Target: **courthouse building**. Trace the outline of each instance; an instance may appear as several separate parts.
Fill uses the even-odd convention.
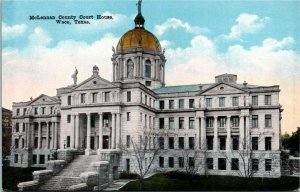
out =
[[[211,83],[171,86],[165,86],[165,68],[167,64],[164,52],[159,41],[152,33],[145,29],[145,20],[139,8],[138,13],[134,20],[136,26],[124,34],[113,50],[112,60],[113,77],[111,82],[101,77],[97,66],[91,67],[91,76],[77,84],[77,69],[73,76],[74,84],[58,88],[56,96],[49,96],[42,94],[38,97],[24,102],[13,103],[12,137],[11,166],[24,167],[45,167],[47,162],[52,158],[56,151],[74,149],[79,154],[100,156],[103,151],[120,151],[118,171],[136,171],[134,157],[124,153],[123,147],[131,149],[132,143],[142,141],[146,135],[150,142],[150,148],[158,144],[162,148],[155,159],[150,171],[183,170],[187,160],[190,165],[199,166],[198,173],[204,172],[210,174],[219,174],[238,175],[237,169],[245,169],[244,162],[248,163],[255,176],[280,177],[280,149],[281,115],[282,109],[279,103],[279,86],[261,86],[239,81],[236,74],[222,74],[211,78]],[[193,151],[187,159],[182,155],[184,151]]]

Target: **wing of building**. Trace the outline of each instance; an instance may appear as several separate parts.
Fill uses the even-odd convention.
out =
[[[136,26],[124,34],[120,39],[112,54],[113,82],[108,81],[100,76],[98,67],[94,66],[90,77],[78,84],[76,71],[73,76],[74,84],[57,89],[57,96],[42,95],[29,101],[13,103],[13,127],[11,159],[11,166],[30,167],[45,167],[47,162],[53,158],[53,154],[69,151],[75,151],[77,155],[96,156],[103,157],[103,154],[117,154],[114,164],[114,175],[124,171],[136,171],[135,161],[133,156],[124,153],[124,147],[132,150],[134,142],[142,142],[147,135],[150,149],[158,143],[161,150],[154,160],[151,171],[164,171],[184,169],[184,165],[186,161],[194,165],[200,161],[198,172],[203,173],[225,175],[238,175],[236,170],[245,168],[242,163],[246,160],[255,176],[281,177],[280,158],[281,106],[279,102],[279,86],[262,86],[239,82],[236,74],[223,74],[215,77],[210,83],[172,86],[165,86],[165,73],[166,59],[159,41],[153,34],[145,29],[145,20],[140,11],[134,20]],[[182,154],[186,150],[193,151],[187,161]],[[200,156],[195,156],[196,152],[200,152]]]

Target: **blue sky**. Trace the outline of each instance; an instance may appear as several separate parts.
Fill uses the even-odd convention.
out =
[[[174,85],[196,83],[212,83],[215,76],[224,73],[237,73],[239,82],[247,81],[251,84],[268,85],[281,85],[280,102],[284,107],[283,118],[283,131],[295,130],[300,124],[299,118],[300,114],[300,68],[300,1],[208,1],[184,0],[177,1],[143,0],[142,7],[142,14],[146,20],[145,28],[155,34],[160,41],[163,48],[166,48],[166,85]],[[136,1],[101,1],[91,0],[83,1],[75,0],[45,1],[3,0],[2,28],[3,84],[3,107],[11,108],[13,102],[27,101],[31,96],[35,98],[41,94],[55,95],[57,88],[65,86],[73,82],[70,77],[76,65],[79,71],[79,82],[84,80],[90,76],[92,66],[99,65],[100,73],[106,79],[111,80],[112,67],[111,63],[112,47],[116,45],[121,35],[135,26],[133,20],[137,12]],[[96,14],[112,15],[114,20],[92,20],[90,25],[58,25],[54,20],[29,20],[29,16],[36,15],[44,16],[75,15],[98,15]]]

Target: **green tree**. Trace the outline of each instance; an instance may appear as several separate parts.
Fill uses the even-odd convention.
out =
[[[298,130],[294,132],[292,132],[292,135],[290,135],[286,133],[282,136],[282,145],[284,149],[286,149],[290,150],[290,154],[294,156],[299,156],[299,152],[300,136],[300,128],[298,128]]]

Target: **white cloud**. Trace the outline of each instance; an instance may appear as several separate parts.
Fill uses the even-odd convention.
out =
[[[170,18],[162,24],[160,25],[156,25],[155,28],[155,33],[159,36],[163,35],[167,30],[172,29],[177,30],[175,29],[181,28],[185,30],[185,31],[190,33],[197,34],[209,32],[209,29],[205,28],[203,28],[196,26],[192,26],[188,23],[176,18]]]
[[[10,26],[3,22],[2,25],[2,36],[4,40],[6,40],[10,39],[15,38],[22,35],[26,30],[26,25],[24,24],[18,24]]]
[[[42,37],[46,37],[46,40],[37,47],[30,46],[26,49],[21,49],[3,48],[3,79],[4,79],[2,88],[3,94],[3,105],[10,108],[13,100],[16,102],[29,100],[30,96],[35,97],[43,93],[52,96],[56,95],[56,88],[67,86],[73,83],[71,76],[74,72],[74,67],[76,66],[79,72],[78,77],[78,82],[80,83],[92,75],[92,68],[95,64],[100,68],[99,72],[102,77],[111,81],[112,64],[110,59],[112,54],[111,46],[117,44],[118,39],[112,35],[108,34],[90,44],[82,41],[66,40],[58,42],[58,44],[53,47],[49,48],[46,46],[52,39],[48,36],[43,35],[47,32],[41,28],[36,28],[39,30],[34,30],[30,37],[29,37],[32,42]]]
[[[240,14],[236,20],[236,24],[232,27],[230,33],[227,35],[223,35],[223,38],[227,40],[229,40],[240,39],[242,35],[247,34],[254,34],[262,29],[267,23],[271,21],[271,18],[267,17],[261,18],[259,16],[252,14],[242,13],[244,14]]]
[[[166,48],[170,46],[171,42],[167,40],[164,40],[160,41],[160,43],[162,48]]]
[[[108,11],[106,11],[99,15],[106,16],[112,16],[113,19],[98,19],[94,18],[94,20],[89,20],[91,24],[87,25],[76,25],[76,29],[81,32],[84,32],[98,30],[104,30],[104,29],[120,27],[122,25],[127,25],[129,21],[130,22],[134,22],[125,15],[116,13],[112,13]]]
[[[43,47],[49,45],[49,42],[50,44],[52,40],[49,34],[44,30],[40,27],[36,27],[33,32],[29,37],[29,43],[31,47],[39,47],[37,48]]]

